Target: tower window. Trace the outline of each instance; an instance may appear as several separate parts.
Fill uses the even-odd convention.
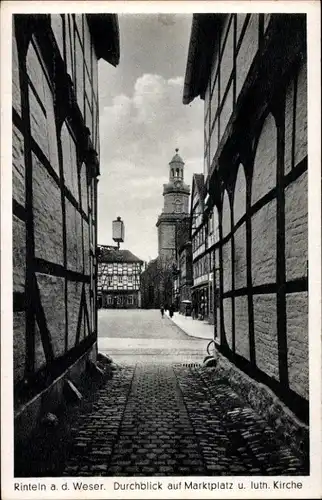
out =
[[[183,207],[183,203],[182,205],[181,199],[180,201],[179,199],[175,201],[175,213],[182,213]]]
[[[179,170],[177,167],[176,172],[176,177],[179,177]]]

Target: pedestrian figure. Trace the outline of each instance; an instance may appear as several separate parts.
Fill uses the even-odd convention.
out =
[[[169,308],[170,319],[171,317],[172,319],[174,311],[174,307],[172,304]]]
[[[164,308],[162,305],[160,309],[161,311],[161,315],[163,319],[164,316]]]

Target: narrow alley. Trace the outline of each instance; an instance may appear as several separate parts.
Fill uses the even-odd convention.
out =
[[[6,165],[13,164],[3,191],[7,197],[4,219],[10,234],[3,247],[7,259],[1,262],[5,318],[2,339],[3,423],[4,476],[9,480],[1,495],[8,500],[28,500],[27,490],[71,499],[73,484],[83,483],[86,499],[99,488],[103,499],[112,483],[131,484],[129,478],[163,476],[166,483],[210,476],[215,485],[240,479],[243,499],[262,476],[269,478],[257,494],[273,495],[275,478],[295,482],[310,499],[320,483],[321,381],[317,375],[321,360],[320,211],[314,208],[308,186],[319,185],[319,155],[309,155],[307,130],[315,130],[319,119],[307,98],[315,84],[307,46],[311,20],[318,17],[313,2],[301,2],[289,11],[274,10],[276,6],[236,9],[202,9],[193,1],[185,11],[160,13],[155,5],[148,14],[116,7],[114,13],[81,3],[74,12],[11,10],[6,23],[12,51],[7,116],[13,127]],[[318,183],[309,173],[316,162]],[[176,489],[169,499],[184,492]],[[115,499],[126,490],[119,487]]]
[[[208,340],[188,336],[166,316],[162,319],[158,310],[109,311],[103,310],[99,314],[99,352],[106,350],[113,359],[116,367],[112,379],[106,380],[95,393],[90,393],[77,410],[68,414],[69,421],[65,428],[49,429],[50,440],[55,440],[55,449],[48,443],[48,436],[39,437],[48,444],[42,444],[43,454],[31,456],[29,463],[20,464],[22,468],[15,475],[59,476],[165,476],[212,475],[216,476],[239,475],[301,475],[307,473],[304,456],[290,448],[272,427],[235,390],[223,372],[202,366]],[[39,442],[34,441],[35,450],[39,449]]]

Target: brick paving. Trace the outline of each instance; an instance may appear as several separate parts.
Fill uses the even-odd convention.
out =
[[[275,437],[273,429],[247,405],[239,397],[226,383],[218,381],[212,384],[204,370],[180,364],[147,362],[130,365],[120,371],[99,390],[99,396],[90,410],[76,418],[72,428],[73,443],[62,474],[66,476],[158,476],[213,475],[217,476],[234,475],[295,475],[308,473],[299,458],[287,447]]]
[[[108,473],[114,475],[165,475],[204,474],[205,470],[201,453],[180,391],[171,366],[167,364],[154,365],[150,364],[137,365],[131,391],[126,408],[120,431],[120,438],[117,444]]]

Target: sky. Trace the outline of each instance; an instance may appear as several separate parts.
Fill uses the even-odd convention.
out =
[[[197,98],[188,106],[182,104],[183,87],[190,35],[192,16],[185,14],[154,14],[148,15],[127,14],[119,16],[120,40],[120,63],[116,69],[101,59],[99,63],[100,134],[100,174],[98,188],[98,205],[99,209],[98,244],[115,244],[112,239],[112,220],[121,217],[125,226],[125,241],[120,246],[147,261],[158,257],[156,220],[163,209],[163,184],[168,181],[170,162],[177,148],[185,163],[185,182],[191,186],[193,172],[203,172],[203,101]]]

